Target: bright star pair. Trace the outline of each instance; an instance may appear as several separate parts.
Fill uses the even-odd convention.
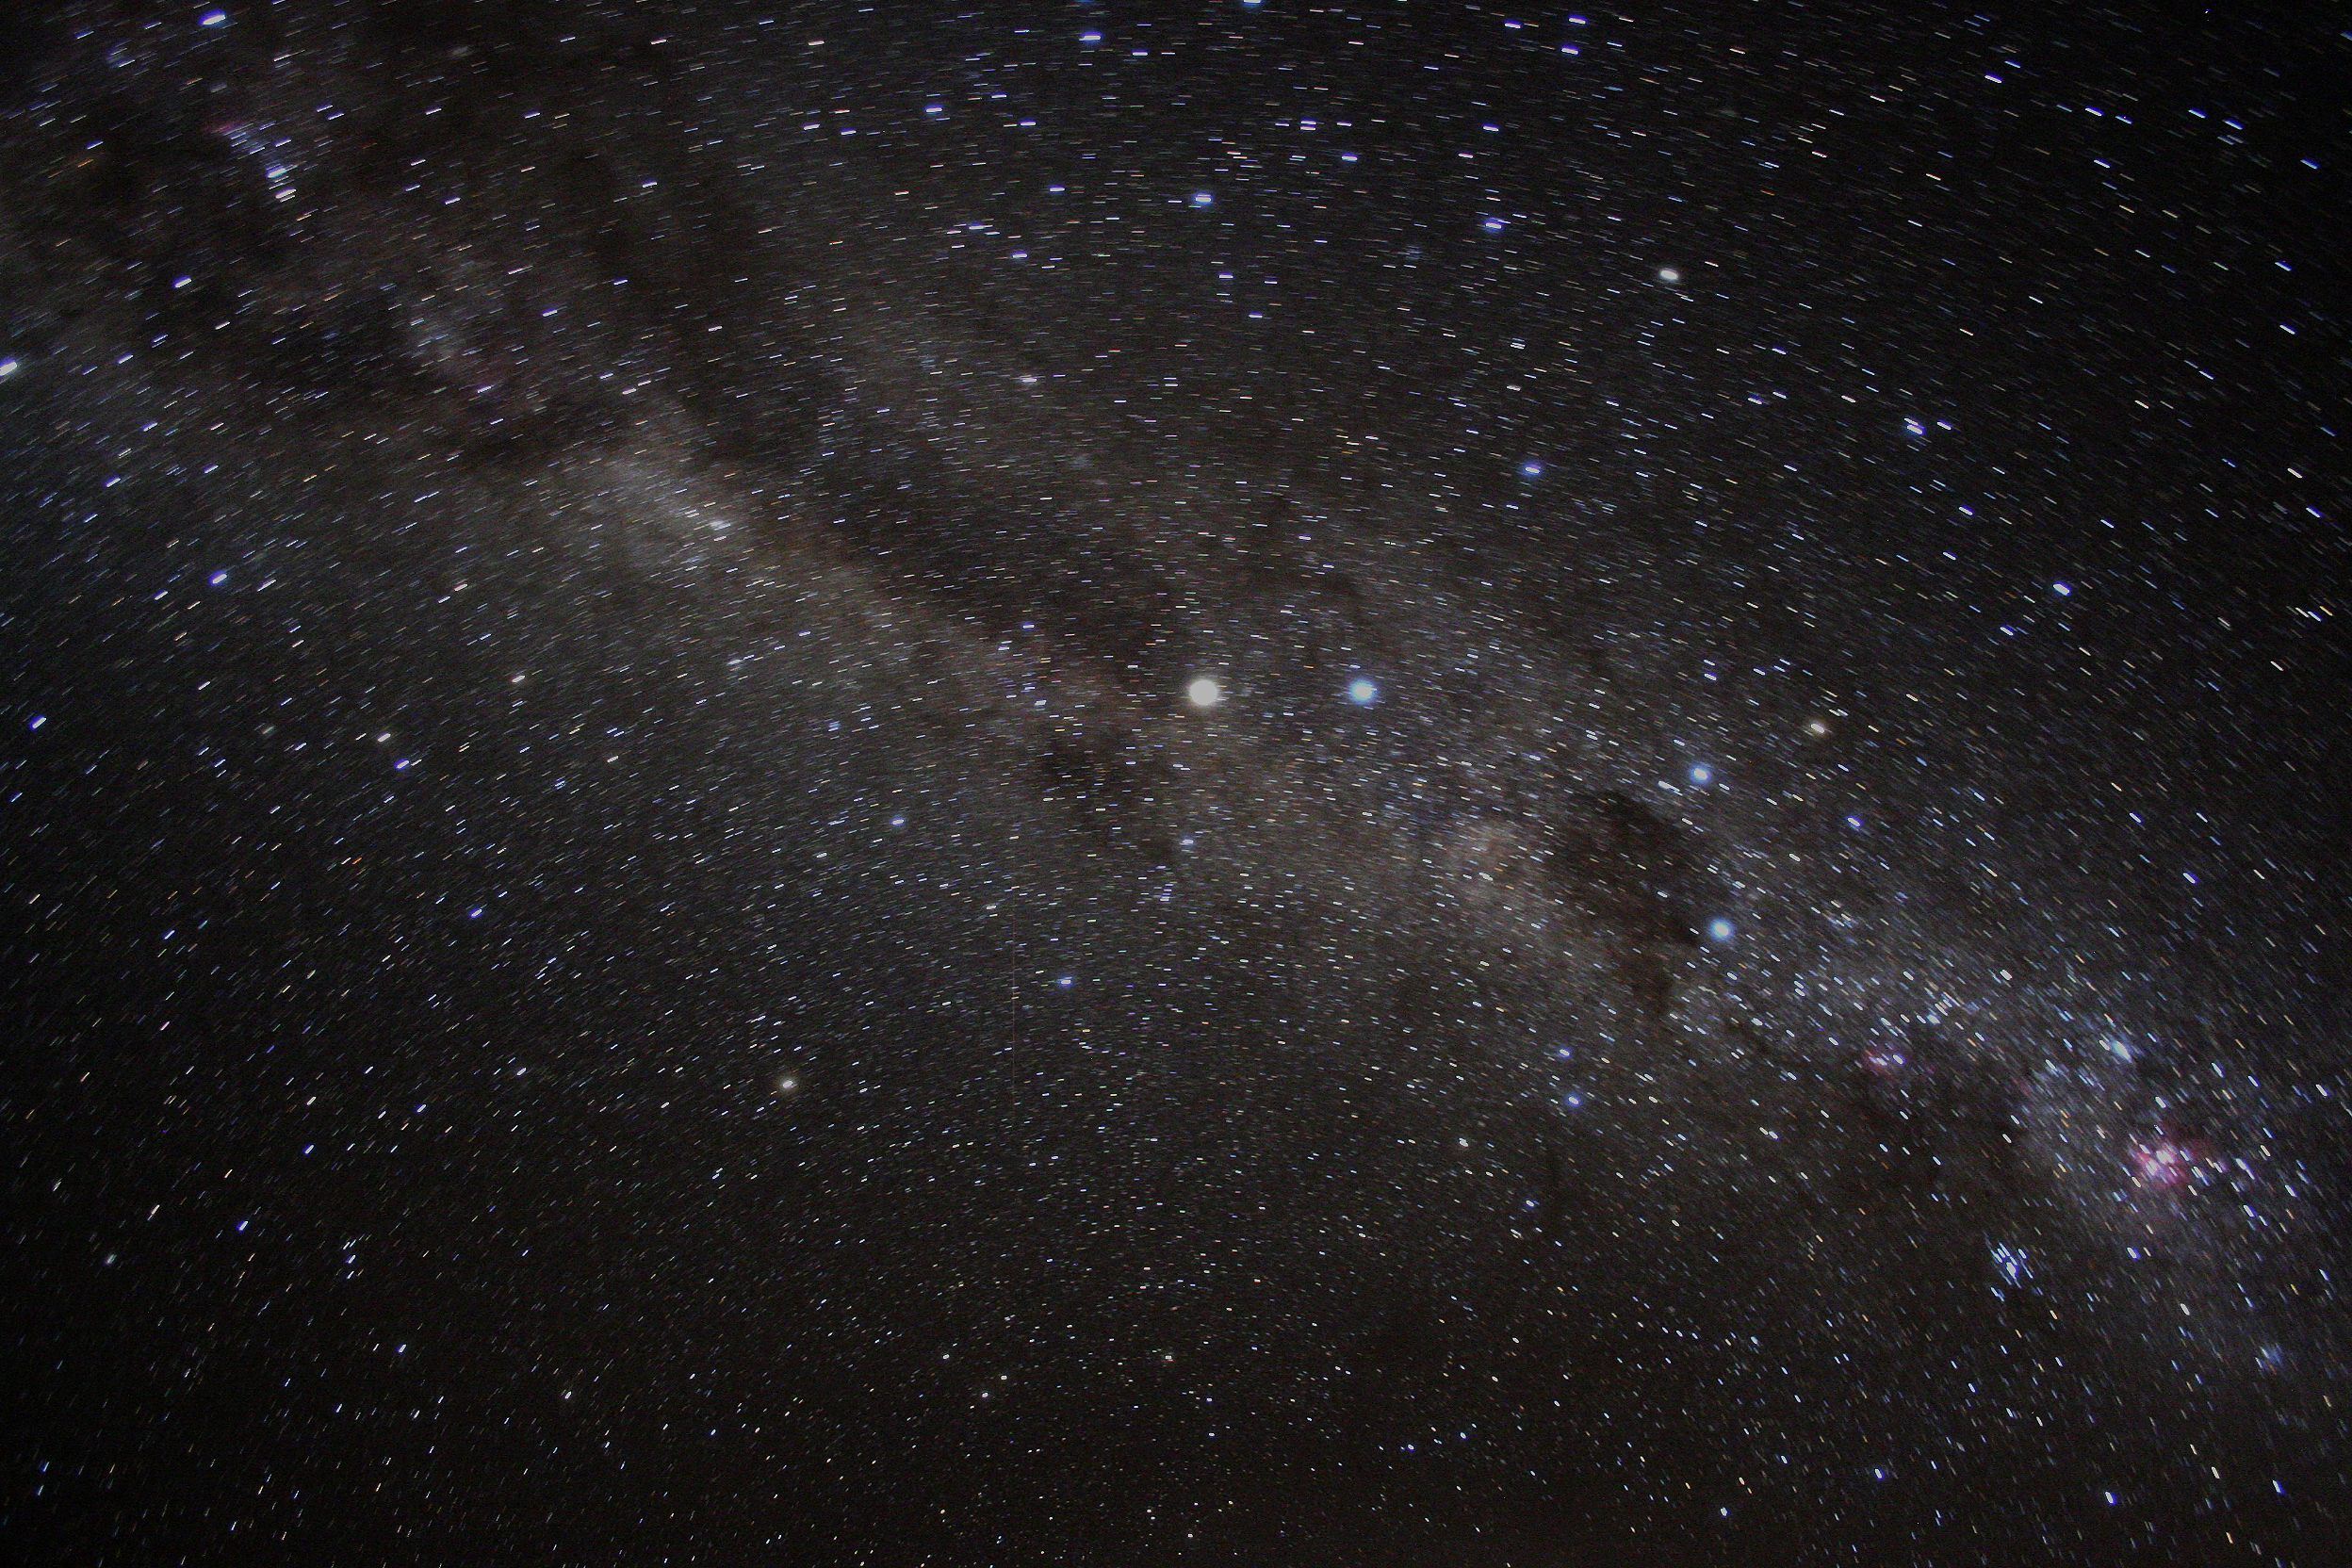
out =
[[[1193,678],[1185,688],[1186,700],[1196,709],[1206,710],[1220,706],[1226,695],[1221,682],[1214,677],[1204,675]],[[1381,691],[1377,682],[1367,677],[1359,676],[1351,679],[1344,690],[1347,699],[1355,706],[1367,707],[1380,701]]]

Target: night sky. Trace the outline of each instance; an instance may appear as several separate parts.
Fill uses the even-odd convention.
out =
[[[2337,1564],[2352,1560],[2352,842],[2347,463],[2352,40],[2331,6],[1673,4],[1628,12],[1453,4],[631,5],[611,0],[130,1],[11,7],[0,31],[0,1551],[8,1562],[1126,1565]]]

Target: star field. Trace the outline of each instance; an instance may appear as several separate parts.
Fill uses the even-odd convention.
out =
[[[9,903],[0,1541],[22,1562],[2096,1563],[2330,1564],[2347,1552],[2345,686],[2345,41],[2315,10],[1674,6],[1627,13],[1383,4],[848,6],[318,0],[153,7],[71,2],[0,24],[1,884]]]

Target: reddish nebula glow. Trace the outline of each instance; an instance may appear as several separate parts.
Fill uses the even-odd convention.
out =
[[[2208,1152],[2197,1140],[2182,1138],[2166,1134],[2146,1139],[2133,1145],[2129,1157],[2136,1178],[2143,1187],[2161,1192],[2175,1192],[2185,1188],[2195,1176],[2197,1168],[2208,1156]]]

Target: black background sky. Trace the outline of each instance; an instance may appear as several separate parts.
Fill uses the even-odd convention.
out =
[[[8,967],[0,1543],[22,1562],[2327,1563],[2344,1560],[2345,1055],[2345,38],[2330,8],[1746,6],[630,6],[290,3],[36,6],[0,34],[0,508]]]

